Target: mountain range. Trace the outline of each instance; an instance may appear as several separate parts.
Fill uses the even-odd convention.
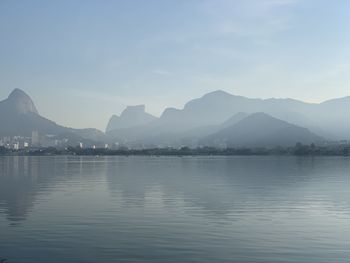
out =
[[[203,138],[200,143],[204,145],[231,147],[268,147],[272,145],[285,146],[289,146],[294,145],[297,141],[303,144],[320,143],[325,139],[311,132],[307,129],[286,122],[273,117],[265,113],[260,112],[251,114],[245,118],[238,122],[209,135]]]
[[[236,118],[241,121],[245,117],[258,112],[266,114],[273,118],[304,129],[305,140],[301,140],[300,135],[300,141],[310,141],[310,133],[315,135],[313,141],[320,142],[321,136],[326,140],[346,140],[350,139],[350,123],[345,121],[350,113],[350,97],[330,100],[319,104],[313,103],[307,103],[292,99],[259,99],[236,96],[220,90],[206,94],[199,98],[192,100],[185,104],[184,109],[167,108],[159,118],[142,126],[110,130],[106,133],[119,141],[134,145],[151,145],[176,146],[183,145],[198,146],[205,142],[210,143],[203,138],[219,131],[220,129],[227,128],[227,123],[231,119],[232,126]],[[256,136],[268,127],[262,125],[257,119],[255,126]],[[270,145],[281,145],[280,141],[276,140]],[[292,144],[296,140],[296,136],[294,140],[287,140]]]
[[[30,137],[33,131],[37,131],[39,134],[56,136],[63,135],[74,143],[81,141],[101,141],[105,140],[106,136],[104,133],[96,129],[75,129],[62,126],[40,115],[37,110],[31,98],[23,91],[19,89],[14,89],[8,97],[8,98],[0,102],[0,137],[13,136],[23,136]]]
[[[186,103],[183,109],[166,108],[160,117],[156,117],[146,112],[144,105],[128,106],[119,116],[113,115],[108,122],[105,133],[95,129],[76,129],[65,127],[45,118],[39,114],[31,98],[23,90],[15,89],[8,98],[0,102],[0,137],[17,135],[28,136],[34,131],[44,134],[49,134],[57,136],[72,136],[76,141],[84,139],[99,142],[117,143],[131,147],[202,146],[224,146],[249,147],[290,146],[298,142],[305,143],[321,143],[327,140],[335,140],[350,139],[350,123],[346,121],[350,111],[350,97],[330,100],[322,103],[308,103],[291,99],[259,99],[233,95],[220,90],[212,92]]]
[[[107,125],[106,132],[113,130],[121,129],[126,128],[130,128],[139,126],[147,124],[157,119],[156,117],[150,114],[145,112],[145,105],[138,105],[134,106],[127,106],[127,108],[122,112],[120,116],[114,115],[111,117]]]

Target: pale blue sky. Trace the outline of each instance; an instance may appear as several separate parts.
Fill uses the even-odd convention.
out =
[[[189,99],[220,88],[234,94],[252,97],[288,97],[314,102],[350,95],[350,1],[344,0],[188,0],[158,0],[92,1],[84,0],[34,1],[0,0],[0,99],[5,98],[12,89],[20,88],[31,94],[41,114],[61,124],[76,127],[95,127],[103,129],[112,113],[119,113],[128,104],[146,104],[146,110],[158,116],[166,106],[181,107]]]

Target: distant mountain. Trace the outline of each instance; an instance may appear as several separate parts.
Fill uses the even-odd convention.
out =
[[[223,91],[217,90],[201,97],[190,101],[186,103],[183,109],[169,108],[165,109],[161,117],[149,123],[135,127],[124,128],[117,131],[112,129],[107,132],[116,140],[130,143],[134,141],[142,142],[151,141],[156,144],[157,139],[162,138],[161,142],[168,146],[172,141],[183,142],[183,135],[187,133],[192,133],[188,138],[193,138],[189,141],[198,141],[199,138],[212,131],[212,128],[221,125],[231,117],[241,112],[248,114],[259,112],[263,112],[273,117],[298,126],[307,128],[312,132],[330,140],[350,139],[350,122],[345,121],[350,114],[350,97],[328,101],[319,104],[313,103],[307,103],[292,99],[259,99],[233,95]],[[198,136],[195,135],[197,130]]]
[[[119,141],[127,142],[138,141],[151,141],[156,144],[157,138],[162,138],[162,142],[166,145],[170,144],[174,140],[178,142],[183,141],[184,134],[188,134],[186,142],[190,141],[195,142],[202,136],[207,135],[232,117],[239,113],[245,112],[247,114],[257,112],[266,112],[272,116],[286,121],[292,123],[310,128],[315,126],[315,131],[319,130],[316,124],[300,112],[307,110],[312,107],[312,104],[305,103],[289,99],[270,99],[266,100],[258,99],[252,99],[240,96],[236,96],[220,90],[218,90],[204,95],[200,98],[189,101],[182,109],[167,108],[163,113],[160,118],[152,122],[152,125],[147,124],[136,128],[130,128],[117,131],[109,129],[108,134]],[[195,134],[198,130],[198,135]]]
[[[350,139],[350,122],[348,121],[350,114],[350,96],[342,98],[329,100],[319,104],[309,113],[310,118],[314,119],[317,123],[319,127],[321,127],[323,131],[327,131],[332,138],[337,139]]]
[[[185,145],[187,146],[196,147],[200,139],[216,132],[228,126],[236,123],[247,116],[249,115],[240,111],[226,120],[222,123],[217,125],[209,125],[196,127],[191,129],[182,131],[178,129],[169,130],[161,129],[159,121],[155,121],[149,124],[135,128],[128,128],[110,131],[108,134],[120,143],[125,143],[132,147],[169,147],[167,146],[177,147]]]
[[[253,142],[257,145],[279,144],[284,145],[292,143],[297,139],[301,142],[320,141],[321,137],[328,139],[350,139],[350,122],[346,121],[350,113],[350,97],[330,100],[322,103],[306,103],[291,99],[259,99],[236,96],[220,90],[212,92],[186,103],[183,109],[167,108],[159,118],[147,113],[144,105],[128,106],[119,116],[113,115],[106,128],[106,134],[96,129],[75,129],[62,126],[41,116],[38,112],[31,98],[23,90],[15,89],[8,98],[0,102],[0,137],[17,135],[30,136],[33,130],[43,134],[61,137],[64,135],[74,141],[83,139],[91,141],[126,144],[127,146],[134,147],[190,146],[195,147],[203,142],[210,143],[217,142],[222,143]],[[252,138],[252,132],[261,131],[260,135],[266,137]],[[243,135],[240,139],[235,137],[239,132]],[[255,115],[256,111],[262,113]]]
[[[301,113],[313,105],[289,99],[270,99],[266,100],[258,99],[252,99],[240,96],[236,96],[220,90],[218,90],[204,95],[200,98],[189,101],[182,109],[166,108],[160,118],[153,123],[154,128],[151,132],[154,136],[158,133],[175,132],[182,132],[204,126],[217,125],[221,124],[232,116],[240,112],[252,113],[261,111],[283,120],[303,126],[307,125],[318,126]]]
[[[36,130],[46,134],[52,134],[64,132],[65,128],[60,126],[53,122],[39,115],[37,110],[32,100],[26,93],[19,89],[15,89],[8,97],[8,98],[0,102],[0,136],[16,136],[14,135],[30,136],[33,130]]]
[[[10,94],[7,99],[1,102],[0,103],[0,111],[6,113],[27,114],[29,113],[38,114],[38,112],[32,100],[26,93],[19,89],[14,89]]]
[[[248,116],[250,115],[244,112],[240,112],[235,114],[234,115],[222,123],[222,124],[218,126],[218,129],[222,129],[233,125],[237,123],[242,120]]]
[[[76,129],[64,127],[52,121],[41,116],[38,112],[31,98],[23,91],[19,89],[14,89],[8,97],[8,98],[0,102],[0,136],[31,136],[32,131],[37,131],[41,134],[46,135],[73,134],[82,138],[92,140],[98,140],[105,139],[105,134],[95,129]]]
[[[292,123],[297,123],[301,125],[306,123],[308,124],[313,123],[299,112],[304,108],[309,108],[309,104],[289,99],[270,99],[266,100],[258,99],[252,99],[240,96],[236,96],[220,90],[218,90],[204,95],[200,98],[189,101],[182,110],[170,109],[166,109],[162,115],[159,121],[170,130],[179,129],[187,130],[196,127],[210,125],[217,125],[222,123],[232,116],[240,112],[252,113],[262,111],[260,112],[265,112],[277,118],[281,118]]]
[[[142,139],[142,141],[147,144],[151,144],[155,145],[159,143],[165,146],[181,146],[185,145],[194,147],[198,146],[199,140],[202,138],[219,131],[229,126],[233,125],[237,123],[249,115],[240,111],[239,113],[235,114],[222,123],[217,125],[213,125],[201,126],[185,131],[181,132],[165,132],[161,134],[156,134]]]
[[[254,113],[243,119],[237,123],[227,127],[202,139],[199,144],[213,146],[236,147],[261,147],[284,146],[293,146],[298,142],[305,144],[318,143],[324,141],[324,139],[304,128],[286,122],[270,116],[270,115],[263,113]]]
[[[147,124],[157,119],[156,117],[150,114],[145,112],[145,106],[143,105],[138,105],[136,106],[129,106],[122,112],[120,116],[114,115],[111,117],[106,128],[106,132],[110,132],[108,131],[123,129],[135,127]]]

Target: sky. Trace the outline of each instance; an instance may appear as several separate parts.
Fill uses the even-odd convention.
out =
[[[166,107],[182,108],[187,101],[218,89],[237,95],[258,98],[294,98],[309,102],[317,102],[350,95],[350,0],[193,0],[101,0],[69,0],[51,1],[0,0],[0,99],[5,99],[14,88],[21,88],[32,97],[40,113],[60,124],[76,128],[93,127],[104,130],[111,114],[119,114],[128,105],[145,104],[148,112],[159,116]]]

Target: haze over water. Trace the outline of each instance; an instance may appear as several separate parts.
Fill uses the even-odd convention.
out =
[[[196,157],[55,157],[0,157],[0,259],[7,259],[7,263],[20,262],[224,262],[347,262],[350,257],[350,194],[348,187],[350,180],[350,159],[341,157]]]

